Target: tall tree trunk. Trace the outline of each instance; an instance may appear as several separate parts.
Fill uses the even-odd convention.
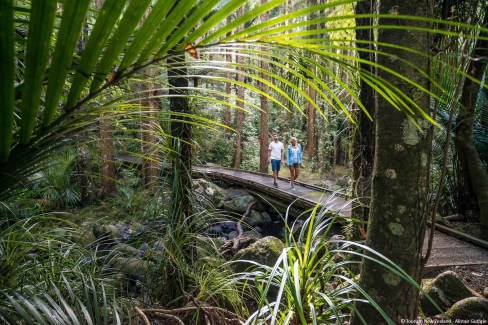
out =
[[[456,121],[455,136],[455,144],[460,166],[465,183],[470,185],[472,191],[476,197],[479,209],[481,219],[481,223],[485,228],[488,227],[488,172],[485,168],[476,149],[473,136],[473,122],[475,109],[480,89],[479,85],[470,79],[466,78],[463,89],[460,101],[462,106],[459,110]],[[473,57],[469,65],[467,73],[477,80],[481,80],[486,68],[486,63],[482,58],[488,57],[488,40],[479,38],[477,42],[473,53]],[[488,24],[488,15],[485,15],[484,25]]]
[[[352,214],[353,218],[359,221],[359,226],[354,228],[353,238],[360,239],[360,229],[365,228],[364,223],[367,221],[369,213],[369,198],[371,191],[371,177],[373,168],[374,152],[374,123],[368,117],[362,109],[356,105],[356,111],[354,115],[357,125],[350,125],[352,136],[352,152],[353,182],[352,186],[353,196],[356,200]],[[375,107],[374,99],[376,95],[373,89],[366,83],[359,79],[359,98],[368,112],[374,113]],[[369,28],[356,30],[356,37],[357,41],[373,42],[373,18],[356,18],[356,26],[372,26]],[[362,2],[357,2],[355,8],[355,14],[359,15],[364,14],[372,14],[374,11],[374,0],[367,0]],[[374,54],[367,51],[361,51],[361,49],[368,50],[372,49],[372,44],[359,42],[355,45],[359,48],[358,55],[361,59],[375,62]],[[373,74],[374,72],[372,66],[364,63],[360,63],[360,68]]]
[[[111,120],[106,115],[102,113],[100,117],[100,140],[101,162],[102,166],[101,170],[102,178],[102,183],[100,191],[100,194],[102,197],[110,195],[115,192],[116,172],[114,157],[113,132],[113,128]]]
[[[100,117],[100,125],[101,155],[102,167],[101,171],[102,177],[102,183],[100,191],[100,194],[102,197],[110,195],[115,192],[116,171],[114,159],[113,144],[113,128],[111,120],[102,113]],[[95,0],[95,9],[100,10],[103,5],[104,0]]]
[[[192,128],[187,117],[176,114],[172,115],[171,128],[171,134],[173,137],[171,140],[172,149],[171,158],[174,178],[172,188],[171,210],[170,212],[174,222],[173,225],[177,225],[192,213],[190,196],[192,187],[191,169],[192,171],[192,148],[191,144],[192,138]],[[170,86],[169,92],[170,98],[170,108],[171,112],[187,114],[191,114],[191,110],[188,103],[188,98],[183,96],[188,94],[188,89],[189,83],[187,77],[187,70],[185,66],[185,59],[184,55],[172,57],[167,60],[170,67],[168,70],[168,79]]]
[[[244,120],[244,87],[238,84],[237,87],[237,97],[238,101],[236,103],[238,107],[236,111],[236,151],[235,151],[233,167],[236,168],[240,168],[242,160],[242,132]],[[238,72],[243,69],[238,67],[237,68],[236,80],[239,84],[244,82],[244,75]],[[243,62],[243,58],[239,53],[236,57],[237,66]],[[239,16],[242,16],[244,13],[244,6],[239,7]],[[242,26],[239,30],[243,28]]]
[[[144,98],[142,102],[144,114],[146,118],[143,121],[141,126],[142,130],[142,154],[144,157],[144,162],[142,168],[142,177],[143,185],[152,193],[156,192],[159,187],[158,179],[160,166],[160,160],[158,156],[157,144],[158,140],[157,134],[159,126],[158,117],[159,105],[155,98],[154,98],[158,93],[156,85],[152,82],[148,82],[144,84]],[[155,71],[151,67],[146,71],[152,79],[155,75]]]
[[[268,173],[268,164],[267,157],[268,153],[269,127],[269,105],[267,97],[261,94],[260,99],[261,106],[260,123],[260,131],[259,135],[260,151],[260,160],[259,171],[263,173]],[[266,55],[260,63],[260,68],[266,71],[268,71],[270,67],[268,62],[266,62],[267,57]],[[259,83],[260,89],[263,93],[268,93],[269,87],[263,83]],[[269,17],[269,12],[266,12],[261,15],[261,21],[266,22]],[[260,73],[260,78],[266,78],[265,73]],[[268,0],[261,0],[261,4],[265,4]]]
[[[311,102],[307,102],[306,108],[307,120],[306,131],[307,129],[307,143],[306,152],[310,160],[316,161],[318,152],[317,151],[317,141],[315,125],[316,125],[316,112],[315,108]],[[308,95],[314,103],[316,101],[316,92],[312,85],[308,85]],[[316,6],[319,2],[316,0],[308,0],[308,6]],[[309,15],[309,19],[313,20],[317,18],[319,12],[314,12]],[[317,30],[317,24],[309,24],[309,30]],[[316,38],[318,36],[309,36],[312,38]],[[313,166],[317,166],[314,163]]]
[[[228,105],[224,109],[224,125],[225,125],[229,127],[231,126],[231,109]],[[225,86],[225,91],[227,95],[231,95],[231,83],[226,81]],[[226,60],[229,64],[232,63],[232,54],[228,53],[225,56]],[[229,81],[231,79],[230,65],[226,73],[226,77]],[[227,18],[227,23],[229,23],[232,21],[232,17],[229,15]],[[229,134],[230,130],[226,128],[226,133]],[[230,32],[226,34],[228,35],[226,36],[230,36]],[[229,98],[226,100],[230,100],[230,96],[226,98]],[[229,51],[228,49],[225,51]]]
[[[421,128],[417,128],[405,114],[396,110],[389,101],[379,97],[375,119],[376,126],[375,153],[372,186],[372,196],[366,245],[389,258],[415,280],[419,281],[421,277],[420,270],[425,227],[428,214],[429,163],[431,154],[430,129],[428,122],[419,114],[413,117]],[[414,68],[429,72],[429,61],[426,57],[397,49],[383,46],[381,44],[395,44],[424,53],[429,53],[430,45],[430,37],[425,33],[415,32],[407,27],[413,25],[427,27],[425,22],[390,19],[380,19],[378,35],[379,52],[386,52],[403,60],[392,60],[390,56],[382,55],[378,57],[378,64],[393,70],[428,89],[428,80]],[[379,305],[394,322],[400,324],[402,320],[408,319],[413,320],[417,315],[418,290],[394,273],[368,259],[364,259],[361,266],[361,275],[359,284]],[[379,4],[379,14],[397,12],[401,15],[412,15],[426,17],[432,17],[432,3],[424,0],[392,0],[387,2],[383,1]],[[417,89],[412,89],[411,85],[381,70],[379,76],[396,86],[410,97],[425,111],[429,112],[429,96]],[[368,304],[356,303],[357,310],[365,319],[367,324],[385,324],[383,318],[375,308]],[[398,30],[380,29],[382,25],[405,25],[406,29]],[[355,314],[350,324],[363,324]]]

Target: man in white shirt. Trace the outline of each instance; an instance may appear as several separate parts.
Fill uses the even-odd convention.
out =
[[[277,181],[280,169],[281,164],[284,158],[284,147],[283,143],[278,140],[278,135],[276,132],[272,134],[273,140],[269,145],[268,152],[268,163],[272,162],[271,163],[273,173],[274,187],[278,187]]]

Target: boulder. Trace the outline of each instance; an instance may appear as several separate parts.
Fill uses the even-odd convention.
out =
[[[223,208],[230,211],[234,211],[241,214],[244,214],[251,203],[254,203],[258,201],[252,196],[248,194],[247,195],[235,197],[229,200],[223,202]]]
[[[444,316],[449,319],[454,320],[464,320],[469,321],[470,324],[478,323],[481,324],[485,324],[488,319],[488,299],[483,298],[479,297],[471,297],[463,299],[457,302],[448,309]]]
[[[149,269],[153,264],[151,262],[131,257],[114,257],[112,261],[113,268],[123,274],[127,277],[131,279],[138,279],[144,277],[148,273]]]
[[[261,239],[255,242],[248,247],[239,251],[235,255],[232,260],[235,261],[247,260],[257,262],[257,263],[269,266],[274,266],[282,252],[285,247],[284,243],[276,237],[269,236]],[[234,264],[234,270],[237,272],[241,272],[247,269],[253,265],[243,262],[239,262]]]
[[[447,271],[437,276],[435,279],[429,281],[425,281],[423,287],[424,291],[421,295],[420,303],[422,310],[426,316],[430,316],[439,314],[439,310],[429,301],[426,295],[428,294],[443,311],[449,308],[456,302],[469,297],[479,296],[476,292],[466,286],[458,275],[452,271]]]
[[[193,181],[194,187],[194,191],[200,204],[204,207],[209,208],[220,207],[222,206],[222,202],[225,196],[225,191],[218,186],[204,179],[200,178]]]
[[[266,212],[260,212],[252,210],[249,214],[250,215],[246,216],[243,220],[243,223],[252,226],[265,225],[271,223],[271,219],[270,215]]]
[[[81,224],[81,225],[78,232],[76,232],[80,235],[73,239],[78,243],[82,245],[87,247],[92,245],[92,244],[96,242],[97,238],[96,238],[93,230],[94,230],[92,223],[85,222]]]

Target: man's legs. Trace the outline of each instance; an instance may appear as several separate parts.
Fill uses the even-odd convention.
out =
[[[281,161],[280,160],[276,160],[272,159],[271,162],[273,174],[274,186],[277,187],[277,182],[280,166]]]

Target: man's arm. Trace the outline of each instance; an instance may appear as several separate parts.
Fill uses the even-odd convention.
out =
[[[267,158],[269,164],[270,162],[270,160],[271,150],[272,149],[268,148],[268,153]]]

